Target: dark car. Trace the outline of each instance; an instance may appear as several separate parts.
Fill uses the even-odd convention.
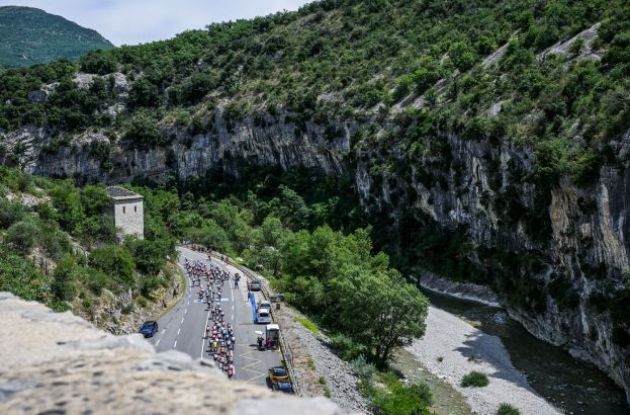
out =
[[[157,333],[158,329],[158,323],[154,321],[146,321],[142,326],[139,331],[139,333],[143,335],[145,338],[152,337]]]
[[[262,287],[262,285],[261,281],[257,279],[254,279],[249,282],[249,290],[252,291],[260,291]]]
[[[272,386],[274,391],[284,392],[285,393],[292,394],[294,393],[293,388],[291,383],[287,381],[278,381],[272,384]]]
[[[284,367],[280,366],[276,366],[269,369],[268,374],[269,372],[269,379],[272,385],[273,385],[278,382],[283,381],[285,382],[289,380],[289,375],[287,371]]]

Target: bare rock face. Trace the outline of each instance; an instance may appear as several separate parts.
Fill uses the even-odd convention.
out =
[[[84,320],[69,313],[54,313],[41,304],[24,301],[8,293],[0,293],[0,325],[3,329],[0,344],[2,355],[0,362],[0,414],[48,413],[123,414],[129,413],[176,414],[202,413],[207,414],[248,414],[269,413],[272,407],[274,414],[304,414],[341,415],[345,413],[328,399],[301,399],[275,394],[269,390],[244,383],[229,380],[208,360],[194,360],[182,353],[175,351],[156,353],[153,347],[138,334],[123,336],[113,336],[99,330]]]

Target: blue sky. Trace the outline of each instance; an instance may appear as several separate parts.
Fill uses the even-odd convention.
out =
[[[184,30],[204,28],[208,23],[255,17],[283,10],[294,10],[312,0],[136,0],[0,0],[0,6],[13,5],[34,7],[42,9],[50,13],[60,15],[83,26],[96,30],[116,45],[141,43],[170,38]]]

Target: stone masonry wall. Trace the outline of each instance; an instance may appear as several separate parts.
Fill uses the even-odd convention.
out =
[[[152,345],[139,335],[114,336],[99,330],[84,320],[68,312],[55,314],[39,303],[24,301],[8,293],[0,293],[0,324],[2,331],[0,338],[0,413],[7,415],[44,413],[55,414],[185,414],[202,413],[206,415],[221,414],[243,415],[260,414],[342,415],[347,413],[326,398],[300,399],[286,396],[250,384],[229,380],[209,361],[191,359],[188,355],[175,351],[156,353]]]

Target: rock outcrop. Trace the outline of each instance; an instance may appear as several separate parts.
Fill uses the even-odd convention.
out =
[[[8,293],[0,293],[0,323],[3,332],[0,341],[2,356],[0,363],[0,414],[46,413],[51,414],[80,413],[124,414],[129,413],[178,414],[202,413],[207,414],[285,414],[340,415],[346,413],[325,398],[301,399],[275,394],[269,390],[240,382],[230,381],[211,362],[203,360],[194,361],[187,355],[174,351],[159,353],[139,335],[114,336],[98,330],[84,320],[69,313],[54,313],[41,304],[24,301]]]
[[[244,165],[275,166],[287,169],[298,167],[312,168],[328,175],[340,175],[346,172],[345,156],[350,152],[350,137],[352,126],[341,122],[335,124],[335,131],[340,135],[332,139],[326,137],[326,128],[310,122],[302,124],[287,112],[276,115],[262,114],[256,120],[251,115],[237,121],[226,118],[223,105],[209,116],[207,122],[212,127],[201,133],[192,133],[187,126],[162,126],[159,135],[168,138],[168,142],[160,146],[147,146],[129,139],[112,140],[99,130],[89,130],[69,137],[61,138],[41,129],[29,127],[1,134],[6,156],[0,158],[3,164],[16,163],[29,173],[58,177],[66,177],[108,183],[128,182],[137,177],[144,177],[160,181],[173,174],[184,180],[195,176],[203,178],[210,169],[217,169],[238,177]]]

